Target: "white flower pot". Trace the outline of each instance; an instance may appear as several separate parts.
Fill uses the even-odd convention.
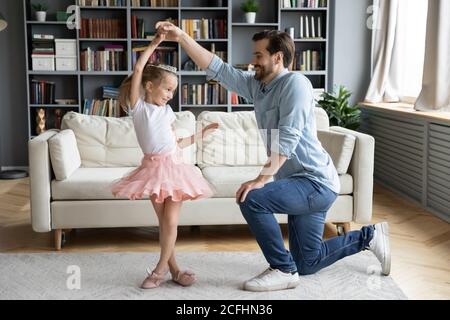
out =
[[[36,20],[40,22],[42,22],[46,21],[46,12],[44,11],[38,11],[34,14],[36,14]]]
[[[247,12],[249,13],[245,13],[246,22],[249,23],[255,23],[256,16],[256,12]]]

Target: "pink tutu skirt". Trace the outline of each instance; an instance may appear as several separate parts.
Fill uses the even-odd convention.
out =
[[[183,162],[181,150],[177,148],[174,152],[163,154],[145,154],[143,158],[140,166],[119,180],[113,183],[112,188],[112,192],[114,196],[126,197],[132,200],[155,196],[156,203],[163,203],[165,199],[171,197],[174,202],[207,198],[213,195],[212,188],[195,166]]]

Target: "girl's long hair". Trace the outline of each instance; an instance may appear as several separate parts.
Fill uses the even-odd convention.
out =
[[[143,72],[141,83],[141,89],[145,88],[146,83],[150,81],[156,86],[160,84],[163,78],[169,74],[176,75],[176,74],[166,70],[160,67],[165,65],[161,64],[148,64],[145,68]],[[130,96],[131,84],[132,74],[124,80],[120,86],[119,91],[119,95],[118,99],[120,105],[126,112],[130,104],[129,98]]]

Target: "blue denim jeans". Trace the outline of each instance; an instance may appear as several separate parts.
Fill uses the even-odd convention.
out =
[[[374,226],[367,226],[357,231],[353,231],[346,234],[323,241],[323,234],[327,211],[337,198],[337,194],[319,183],[303,177],[291,177],[266,184],[263,188],[250,191],[245,201],[240,204],[241,211],[257,241],[269,265],[284,272],[292,272],[297,271],[303,275],[312,274],[347,256],[352,255],[366,249],[373,236]],[[289,252],[285,247],[280,227],[274,216],[274,213],[288,214]]]

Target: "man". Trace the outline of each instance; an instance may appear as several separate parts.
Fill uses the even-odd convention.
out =
[[[312,85],[306,77],[298,73],[289,72],[288,68],[292,63],[295,50],[293,41],[288,34],[277,31],[266,31],[255,34],[253,38],[254,50],[252,63],[256,69],[254,75],[238,70],[227,64],[200,45],[179,28],[168,22],[158,22],[156,28],[169,40],[178,42],[190,57],[201,69],[206,70],[208,78],[216,80],[228,90],[233,91],[254,103],[257,123],[260,129],[266,130],[265,144],[270,158],[257,178],[243,184],[236,193],[236,200],[269,265],[267,270],[244,283],[244,289],[251,291],[267,291],[294,288],[299,284],[299,274],[303,275],[312,274],[345,257],[367,249],[371,250],[381,263],[383,274],[388,275],[390,271],[390,256],[388,226],[386,222],[364,227],[360,230],[324,241],[322,239],[327,210],[332,206],[340,190],[338,175],[330,157],[322,147],[317,138],[314,111],[314,103]],[[281,231],[273,213],[283,213],[288,215],[289,244],[290,252],[285,249]],[[269,182],[274,177],[275,182]]]

